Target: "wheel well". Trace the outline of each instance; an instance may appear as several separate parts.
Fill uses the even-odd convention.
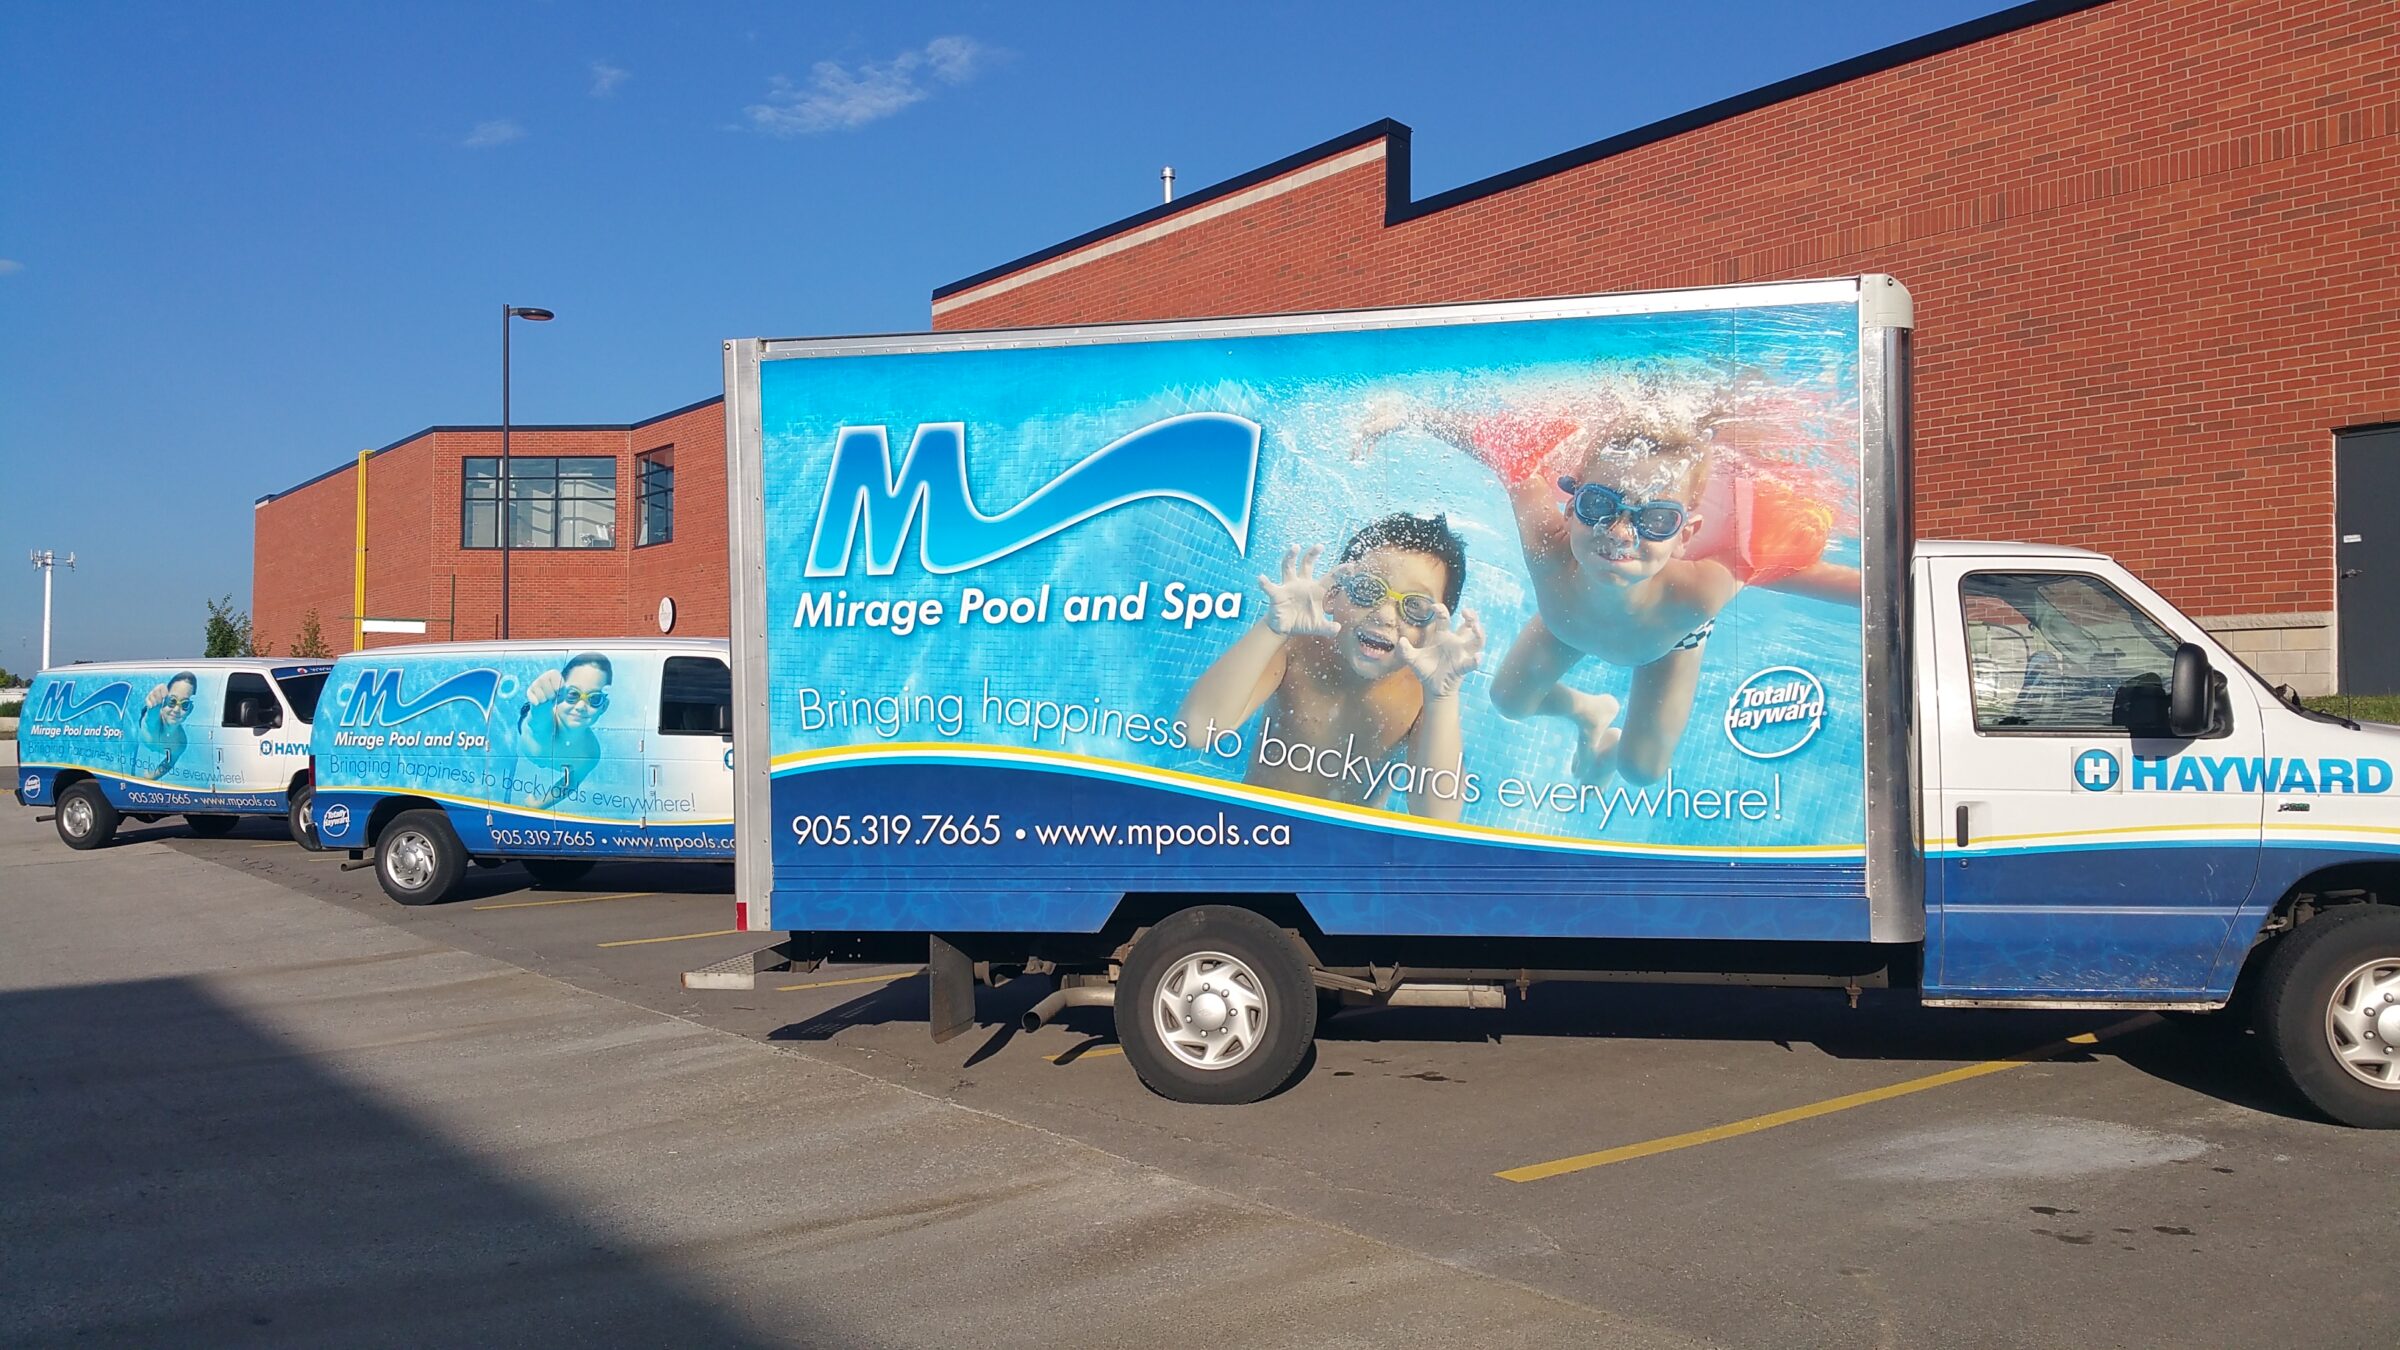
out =
[[[287,785],[287,797],[297,793],[302,787],[310,785],[312,781],[312,770],[304,768],[295,773]]]
[[[2255,933],[2234,984],[2237,991],[2252,978],[2279,937],[2329,911],[2359,904],[2400,904],[2400,859],[2376,859],[2339,863],[2302,877],[2287,890]]]
[[[1280,926],[1295,931],[1305,940],[1323,933],[1296,894],[1284,893],[1129,893],[1121,897],[1102,931],[1110,940],[1120,942],[1129,938],[1139,929],[1150,926],[1183,909],[1211,904],[1242,908],[1257,912]]]
[[[60,770],[54,777],[52,784],[52,794],[54,798],[77,782],[93,779],[94,775],[85,770]]]
[[[371,844],[379,841],[382,832],[392,819],[407,811],[421,809],[440,809],[439,804],[430,799],[411,797],[385,797],[377,802],[369,813],[366,838]]]

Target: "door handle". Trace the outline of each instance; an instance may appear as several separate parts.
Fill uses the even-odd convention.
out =
[[[1955,820],[1956,848],[1966,850],[1971,844],[1970,829],[1970,820],[1971,804],[1961,804],[1956,808]]]

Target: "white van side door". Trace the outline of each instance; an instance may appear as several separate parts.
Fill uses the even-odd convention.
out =
[[[646,828],[651,853],[669,857],[730,857],[733,778],[731,768],[731,670],[721,652],[697,650],[664,656],[648,740],[650,779]]]

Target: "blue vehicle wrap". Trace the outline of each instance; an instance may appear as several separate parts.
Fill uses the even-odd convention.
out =
[[[16,795],[23,805],[53,805],[63,787],[85,778],[97,783],[110,803],[127,814],[284,815],[291,781],[305,772],[309,729],[295,715],[273,729],[226,725],[229,679],[245,674],[256,678],[255,690],[325,673],[324,663],[237,663],[195,661],[187,665],[72,666],[40,673],[29,687],[20,716]]]

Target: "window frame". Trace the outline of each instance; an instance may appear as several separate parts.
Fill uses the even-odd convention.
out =
[[[635,538],[633,547],[637,549],[672,543],[675,537],[675,447],[670,444],[635,455]],[[650,537],[650,509],[653,497],[664,498],[664,532],[655,538]],[[653,489],[649,481],[654,471],[663,471],[666,481],[663,491]]]
[[[1953,597],[1960,623],[1959,638],[1965,663],[1969,720],[1976,736],[1999,738],[2040,737],[2106,737],[2133,740],[2174,740],[2163,720],[2155,726],[2129,727],[2113,723],[2085,724],[2073,726],[1986,726],[1975,686],[1976,663],[1971,624],[1966,615],[1967,588],[1980,577],[2076,578],[2104,589],[2133,614],[2138,616],[2179,647],[2187,639],[2114,583],[2096,572],[2080,569],[1978,568],[1959,575]],[[2221,716],[2213,727],[2199,739],[2211,739],[2230,734],[2232,718]],[[2171,693],[2171,685],[2162,692],[2162,700]],[[2172,648],[2169,654],[2171,676]]]
[[[722,705],[710,704],[702,706],[723,706],[730,712],[733,700],[729,662],[722,657],[689,653],[667,655],[660,663],[657,707],[655,713],[656,732],[661,736],[706,737],[731,740],[730,717],[727,730],[720,730],[713,726],[703,729],[670,726],[667,716],[672,668],[680,661],[714,666],[724,674],[726,696]],[[677,704],[692,704],[696,700],[677,700]]]
[[[229,673],[224,687],[219,722],[220,728],[263,731],[282,726],[287,710],[271,679],[259,672],[238,670]],[[274,715],[274,721],[264,724],[234,720],[234,711],[241,698],[263,698],[268,710]],[[258,687],[253,692],[240,688],[244,680],[254,681]]]
[[[509,456],[508,501],[500,500],[500,455],[462,456],[460,462],[460,513],[459,546],[462,551],[499,552],[502,530],[509,530],[509,551],[606,552],[616,550],[620,499],[621,460],[613,454]],[[530,530],[536,513],[547,507],[546,542],[519,542],[513,527],[520,512],[526,512]],[[560,543],[562,527],[586,523],[605,530],[606,542]],[[473,511],[476,506],[488,507],[494,528],[491,543],[474,541]],[[565,474],[561,464],[607,465],[606,478]],[[587,513],[604,502],[607,512],[604,526],[589,519]],[[525,489],[530,482],[545,490],[538,497]],[[578,485],[579,491],[567,492],[567,484]],[[605,491],[590,490],[605,482]],[[477,465],[487,466],[479,476]],[[479,486],[489,491],[478,495]]]

